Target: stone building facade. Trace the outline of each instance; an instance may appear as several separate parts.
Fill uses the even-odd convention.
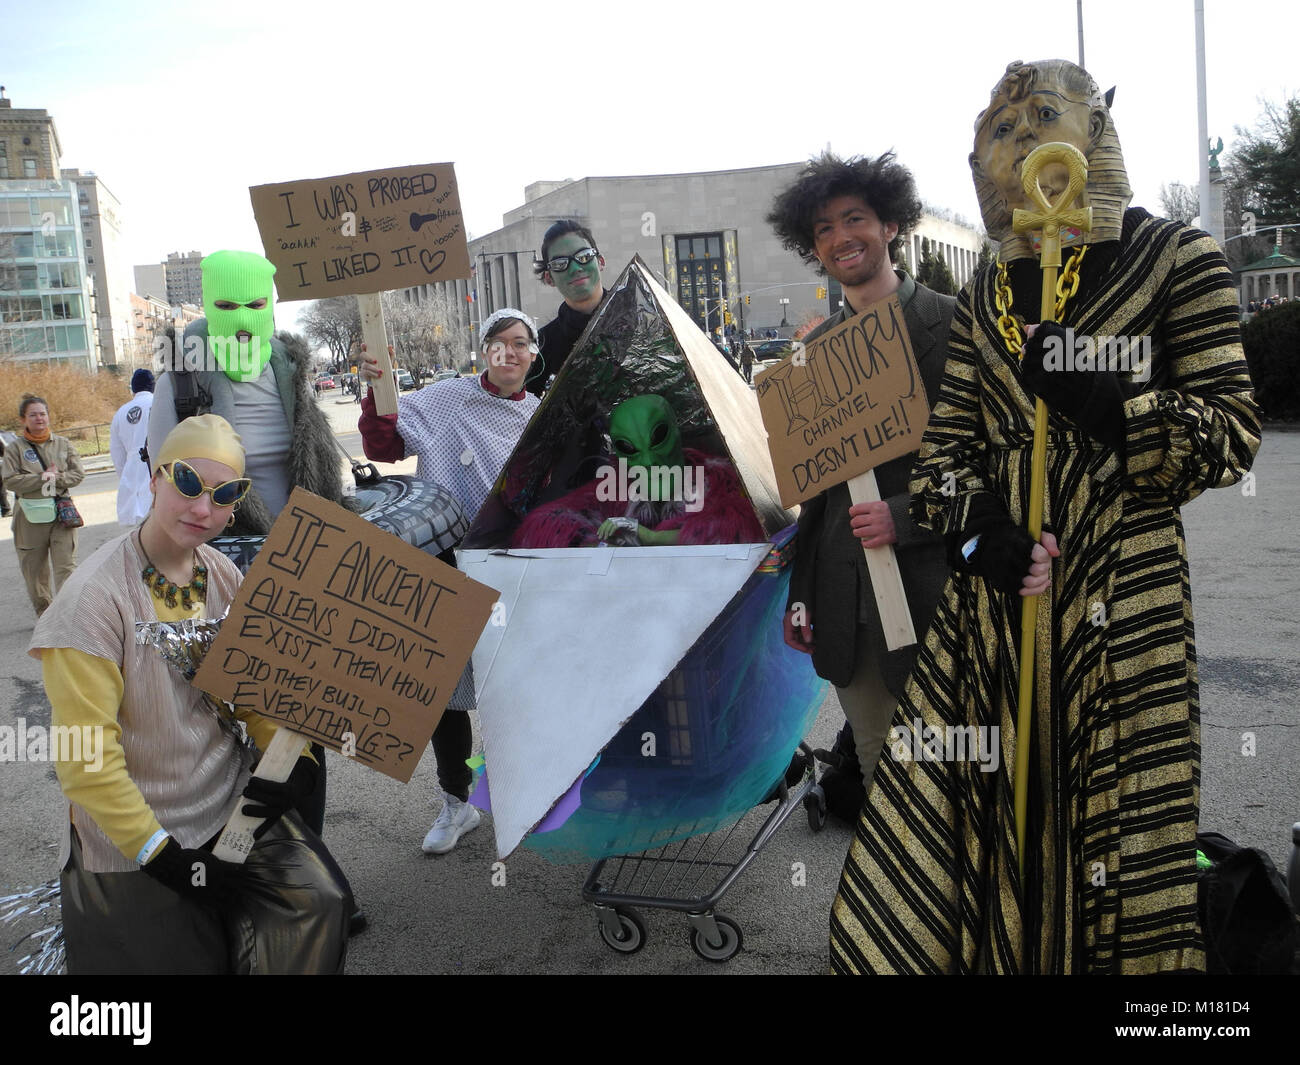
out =
[[[726,311],[737,328],[788,336],[801,325],[834,311],[838,297],[826,279],[781,245],[764,219],[778,193],[796,180],[804,163],[790,163],[737,170],[535,182],[524,189],[524,203],[504,213],[501,228],[468,242],[474,276],[468,281],[441,282],[404,291],[407,299],[417,301],[436,290],[451,297],[468,327],[502,306],[518,306],[544,323],[555,316],[561,298],[535,276],[534,265],[546,229],[557,219],[575,218],[590,228],[606,261],[605,282],[612,282],[634,255],[640,255],[662,284],[700,325],[716,332]],[[984,237],[978,230],[928,213],[915,234],[916,256],[908,243],[910,269],[914,272],[920,261],[920,236],[931,238],[961,283],[969,278]]]

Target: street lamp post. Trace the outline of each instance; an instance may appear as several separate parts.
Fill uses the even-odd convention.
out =
[[[790,299],[786,297],[782,297],[777,300],[782,310],[782,319],[780,323],[781,327],[788,327],[788,306],[790,303]]]

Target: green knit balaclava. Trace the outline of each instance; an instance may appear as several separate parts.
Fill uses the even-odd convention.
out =
[[[659,468],[682,467],[684,463],[680,431],[673,409],[663,397],[655,393],[630,398],[621,403],[611,412],[609,431],[616,455],[626,461],[628,467]],[[652,487],[652,499],[657,494]]]
[[[273,332],[273,277],[276,268],[270,261],[256,253],[226,250],[214,253],[201,260],[202,290],[210,351],[216,363],[228,377],[235,381],[256,380],[264,370],[271,357],[271,340]]]

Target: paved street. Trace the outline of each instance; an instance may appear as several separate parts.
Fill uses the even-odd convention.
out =
[[[579,898],[586,867],[553,866],[523,849],[508,860],[504,885],[492,886],[495,851],[487,822],[447,857],[425,858],[418,846],[432,818],[433,762],[428,752],[409,786],[330,754],[330,800],[326,837],[373,922],[368,932],[352,941],[348,967],[354,973],[480,972],[629,973],[817,973],[825,970],[827,916],[850,832],[834,821],[815,836],[799,810],[735,885],[720,908],[742,924],[746,950],[725,967],[704,963],[689,950],[685,918],[667,913],[644,913],[650,936],[644,952],[625,958],[600,943],[592,911]],[[1267,432],[1257,465],[1254,497],[1237,488],[1207,493],[1184,510],[1191,554],[1203,709],[1202,826],[1268,851],[1283,869],[1290,850],[1290,824],[1300,818],[1300,737],[1295,714],[1300,683],[1300,550],[1292,535],[1300,484],[1300,433]],[[49,764],[0,763],[0,894],[53,877],[62,800]],[[0,617],[0,659],[10,666],[0,676],[0,724],[49,724],[38,663],[24,655],[33,622],[11,548],[0,542],[0,585],[8,589]],[[116,534],[112,475],[94,477],[75,497],[89,524],[81,533],[81,558]],[[832,691],[809,738],[814,746],[829,746],[841,717]],[[354,426],[357,407],[326,397],[322,402],[341,430]],[[806,885],[791,873],[797,862],[806,870]],[[12,961],[0,952],[0,972],[11,971]],[[8,522],[2,522],[0,541],[9,541]],[[1252,736],[1255,754],[1242,755]]]

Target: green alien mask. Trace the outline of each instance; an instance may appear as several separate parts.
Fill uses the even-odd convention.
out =
[[[631,398],[618,405],[611,413],[609,431],[616,455],[626,461],[627,467],[659,468],[682,467],[684,462],[680,431],[672,408],[664,398],[655,393]],[[651,496],[658,502],[663,492],[656,490],[667,482],[667,478],[650,478]]]
[[[203,304],[206,314],[209,349],[216,363],[228,377],[236,381],[254,380],[261,375],[271,357],[271,339],[273,332],[273,285],[274,265],[257,253],[235,251],[219,251],[204,258],[201,263]]]

